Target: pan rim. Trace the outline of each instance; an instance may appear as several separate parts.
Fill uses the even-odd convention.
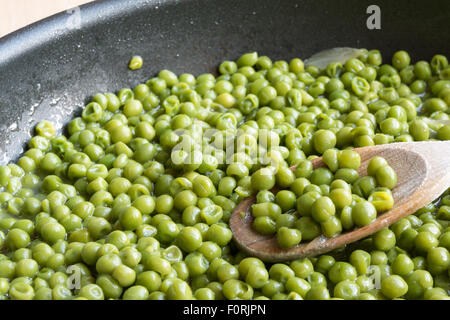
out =
[[[121,15],[126,16],[133,14],[136,11],[149,8],[163,8],[172,4],[179,2],[180,0],[97,0],[78,6],[82,15],[81,23],[79,28],[72,29],[64,27],[69,17],[69,9],[52,15],[21,28],[6,35],[0,38],[0,67],[5,65],[29,51],[45,46],[54,41],[83,31],[93,25],[108,22]],[[183,1],[192,1],[190,0],[182,0]]]

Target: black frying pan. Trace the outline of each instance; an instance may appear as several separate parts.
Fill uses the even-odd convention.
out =
[[[398,49],[408,50],[414,60],[431,58],[436,53],[450,55],[450,1],[446,0],[277,0],[105,0],[82,6],[80,12],[81,24],[79,29],[69,29],[77,19],[65,12],[14,33],[0,40],[0,164],[17,158],[22,152],[35,124],[41,120],[47,119],[62,125],[78,113],[89,97],[97,92],[115,91],[123,87],[132,87],[147,79],[164,67],[178,73],[189,72],[196,74],[214,72],[220,60],[237,58],[242,53],[255,50],[274,59],[305,58],[320,50],[340,46],[379,48],[387,60]],[[368,5],[377,4],[381,10],[381,29],[369,30],[366,25]],[[126,67],[130,57],[137,53],[145,58],[144,68],[133,73]]]

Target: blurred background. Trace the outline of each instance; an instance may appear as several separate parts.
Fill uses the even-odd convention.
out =
[[[94,1],[92,0],[0,0],[0,38],[27,25],[59,12],[67,10],[79,5]]]

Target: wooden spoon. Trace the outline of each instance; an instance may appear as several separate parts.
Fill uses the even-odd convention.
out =
[[[394,206],[390,211],[380,214],[376,220],[369,225],[346,232],[332,238],[328,238],[322,235],[311,241],[289,249],[283,249],[278,246],[276,237],[261,235],[252,228],[253,217],[251,213],[251,205],[255,203],[256,197],[252,196],[242,201],[235,209],[230,220],[230,225],[234,239],[239,248],[251,255],[269,262],[285,261],[322,254],[368,236],[380,230],[413,213],[439,197],[450,185],[450,141],[438,142],[419,142],[397,143],[353,149],[361,155],[361,166],[358,172],[361,176],[367,175],[366,171],[368,163],[374,156],[380,156],[386,159],[391,167],[397,172],[398,182],[393,191],[393,195],[395,202]],[[320,158],[312,160],[314,168],[326,166]]]

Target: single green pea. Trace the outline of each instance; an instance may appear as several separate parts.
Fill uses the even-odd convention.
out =
[[[187,252],[193,252],[198,249],[201,245],[203,240],[202,241],[202,236],[199,230],[194,227],[184,227],[179,233],[176,240],[179,247],[183,250]]]
[[[311,214],[314,219],[315,220],[320,223],[327,221],[330,218],[335,215],[336,209],[332,200],[328,197],[319,197],[312,205],[311,210]]]
[[[427,262],[428,270],[434,275],[440,274],[446,271],[450,265],[450,255],[447,249],[442,247],[436,247],[428,250],[427,255]]]
[[[136,274],[134,270],[129,267],[125,265],[121,264],[115,268],[112,274],[113,278],[118,282],[120,286],[124,287],[128,287],[134,283],[136,279]]]
[[[290,248],[295,246],[299,244],[302,238],[300,230],[296,229],[290,229],[286,227],[281,227],[277,232],[277,239],[278,245],[282,248]]]
[[[333,237],[341,233],[342,231],[342,222],[335,216],[331,216],[330,218],[325,221],[320,223],[321,228],[324,235],[329,238]]]
[[[394,232],[389,229],[382,229],[373,235],[373,243],[376,249],[379,250],[383,251],[387,251],[391,249],[395,246],[396,240],[396,238]]]
[[[143,64],[143,60],[142,57],[138,56],[133,56],[130,61],[128,66],[130,70],[134,71],[139,69],[141,68]]]
[[[196,276],[204,274],[207,270],[209,266],[209,262],[208,261],[202,254],[197,252],[193,252],[193,253],[188,254],[185,259],[186,264],[189,270],[189,274],[192,276]]]
[[[355,282],[348,280],[344,280],[340,282],[334,287],[334,297],[337,298],[341,298],[345,300],[357,300],[360,294],[360,288]]]
[[[325,168],[319,168],[315,170],[314,170],[310,177],[310,181],[311,183],[319,186],[322,185],[327,184],[325,185],[330,185],[333,179],[333,174],[329,169]]]
[[[287,167],[279,167],[276,173],[276,180],[278,185],[282,188],[286,188],[290,186],[293,182],[295,180],[295,176],[293,172]]]
[[[374,205],[371,203],[367,201],[362,201],[355,204],[352,209],[352,219],[355,224],[360,227],[366,226],[375,220],[377,216],[377,211]]]
[[[37,273],[39,269],[38,263],[34,260],[30,259],[23,259],[19,261],[18,261],[15,267],[15,275],[19,277],[26,277],[33,278]]]
[[[331,131],[327,130],[318,130],[318,131],[314,133],[313,140],[315,150],[320,154],[322,154],[328,149],[329,149],[333,148],[336,144],[336,138],[335,134]]]
[[[301,232],[302,238],[303,240],[307,241],[312,240],[319,236],[321,233],[321,228],[320,224],[310,217],[302,217],[296,221],[295,225],[297,229]]]
[[[242,281],[234,279],[230,279],[223,284],[223,293],[226,298],[230,300],[233,299],[237,298],[242,299],[244,300],[249,299],[253,296],[253,292],[254,292],[252,287],[246,283]]]
[[[28,233],[26,231],[19,229],[15,228],[17,229],[11,229],[8,233],[6,237],[5,242],[6,246],[11,250],[15,250],[26,247],[29,243],[30,241],[30,237]]]
[[[313,171],[313,166],[311,162],[307,160],[303,160],[299,162],[294,172],[297,178],[309,178],[311,175]]]
[[[329,300],[330,298],[330,294],[328,290],[325,286],[319,285],[315,285],[317,286],[312,286],[310,290],[307,292],[306,296],[306,300]]]
[[[111,274],[114,270],[114,269],[120,265],[121,265],[121,261],[119,256],[115,254],[107,254],[100,257],[99,258],[96,263],[96,270],[101,274]]]
[[[21,282],[17,282],[10,285],[9,293],[9,297],[13,300],[31,300],[33,299],[35,294],[34,290],[32,286],[26,283]]]
[[[104,300],[104,296],[102,288],[98,285],[94,284],[89,284],[87,285],[82,287],[79,292],[79,296],[85,298],[89,300]]]
[[[330,191],[329,196],[329,197],[337,209],[342,209],[347,206],[351,205],[352,201],[352,194],[350,190],[348,189],[344,189],[338,188]]]
[[[349,258],[350,263],[355,267],[359,275],[365,275],[368,273],[370,265],[371,265],[371,256],[368,252],[361,250],[357,250],[353,251]]]
[[[392,60],[392,64],[396,69],[400,70],[406,68],[410,64],[411,60],[409,55],[406,51],[400,50],[402,51],[398,51],[393,55]]]
[[[274,187],[276,182],[276,179],[273,171],[272,168],[266,167],[268,168],[263,168],[259,170],[252,174],[251,183],[253,191],[254,190],[268,190]]]
[[[148,290],[144,287],[139,285],[135,285],[127,289],[123,294],[122,299],[125,300],[146,300],[150,297]]]
[[[412,299],[416,299],[425,298],[426,292],[433,288],[433,278],[431,274],[427,271],[423,270],[416,270],[406,277],[405,276],[405,280],[408,286],[408,291],[405,298]]]
[[[208,177],[200,175],[194,179],[193,186],[193,191],[200,197],[209,197],[215,194],[216,190],[214,185]]]
[[[353,281],[355,280],[357,276],[357,272],[355,268],[350,264],[345,262],[336,262],[330,269],[328,272],[328,276],[331,281],[336,284],[342,281],[347,280]]]
[[[396,186],[397,182],[397,176],[393,168],[389,166],[383,166],[376,171],[375,176],[377,180],[377,182],[380,186],[392,189]]]
[[[237,61],[238,68],[239,67],[248,66],[250,67],[256,64],[256,63],[258,59],[258,54],[255,52],[251,52],[253,53],[248,53],[241,56]]]
[[[391,299],[398,298],[402,296],[407,293],[408,289],[408,285],[407,284],[403,278],[397,275],[392,275],[384,279],[381,283],[381,292],[387,297]]]
[[[245,277],[245,282],[249,284],[251,286],[256,289],[261,288],[266,284],[269,279],[269,274],[265,267],[256,266],[252,266],[248,271]]]
[[[271,235],[276,233],[276,223],[274,220],[267,216],[261,216],[255,218],[252,225],[255,230],[259,233],[266,235]]]
[[[142,224],[142,215],[140,211],[134,207],[130,207],[121,212],[119,219],[120,223],[125,230],[133,230],[137,229],[138,226]]]
[[[387,190],[385,191],[376,191],[372,193],[368,199],[369,202],[376,208],[377,212],[382,212],[390,210],[394,205],[394,200],[391,192]]]
[[[396,274],[403,277],[406,276],[411,273],[414,269],[414,264],[410,257],[409,257],[405,254],[399,254],[394,261],[392,265],[392,271]]]

